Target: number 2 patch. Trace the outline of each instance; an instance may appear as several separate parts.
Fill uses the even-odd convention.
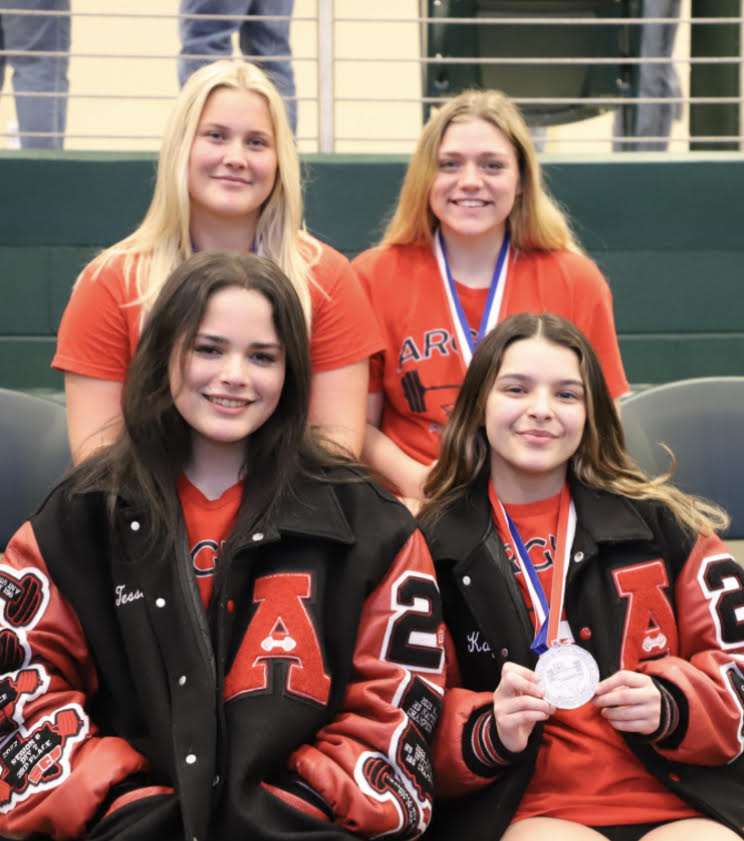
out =
[[[701,565],[697,576],[702,590],[709,602],[709,606],[721,648],[725,650],[741,646],[744,641],[744,570],[727,553],[706,558]]]
[[[392,603],[393,615],[389,621],[382,647],[382,656],[386,661],[397,663],[418,672],[442,673],[444,660],[443,630],[438,588],[434,577],[419,573],[409,572],[402,576],[392,588]]]

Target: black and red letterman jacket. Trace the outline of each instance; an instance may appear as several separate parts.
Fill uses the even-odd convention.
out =
[[[0,836],[43,833],[59,839],[84,838],[129,841],[347,839],[354,835],[414,838],[426,828],[431,815],[433,781],[429,745],[439,713],[443,681],[443,632],[437,589],[429,552],[409,513],[387,493],[368,481],[336,483],[299,478],[274,519],[252,527],[244,506],[224,547],[209,612],[203,609],[183,528],[182,551],[162,558],[144,540],[147,513],[131,501],[119,501],[112,528],[100,493],[70,496],[62,485],[9,543],[0,568]]]
[[[744,571],[717,536],[696,538],[684,532],[661,503],[638,501],[590,488],[573,481],[571,491],[577,514],[577,525],[567,577],[565,611],[577,643],[595,656],[602,680],[623,668],[645,673],[656,679],[668,706],[661,731],[649,738],[624,733],[627,743],[648,770],[688,804],[744,836]],[[427,534],[441,589],[444,620],[451,633],[457,666],[452,671],[455,685],[448,687],[433,751],[439,795],[426,841],[480,841],[484,838],[499,838],[509,824],[528,785],[540,746],[543,726],[538,722],[524,751],[509,755],[499,743],[492,713],[493,695],[506,660],[534,669],[537,657],[529,648],[535,633],[511,565],[494,525],[485,484],[457,503]]]

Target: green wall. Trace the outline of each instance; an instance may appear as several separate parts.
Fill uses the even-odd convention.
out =
[[[744,192],[744,155],[734,154],[658,155],[591,158],[544,157],[545,177],[552,191],[570,213],[585,249],[601,265],[614,293],[616,322],[630,382],[646,383],[717,374],[744,374],[744,294],[741,290],[743,240],[741,197]],[[147,206],[155,178],[154,155],[148,154],[0,152],[0,386],[15,388],[61,388],[61,376],[49,369],[57,326],[76,274],[96,251],[120,238],[137,226]],[[405,158],[360,156],[305,156],[307,228],[351,257],[376,240],[395,200],[405,168]]]

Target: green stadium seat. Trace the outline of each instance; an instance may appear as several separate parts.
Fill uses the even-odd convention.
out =
[[[683,490],[714,501],[726,509],[731,517],[731,526],[724,536],[738,540],[744,538],[744,391],[744,376],[691,378],[653,387],[629,396],[621,404],[622,422],[628,450],[645,472],[655,476],[667,472],[672,463],[669,453],[659,444],[664,443],[672,450],[677,464],[671,481]]]
[[[12,535],[34,511],[71,464],[67,434],[65,407],[59,402],[14,390],[0,388],[0,500],[0,553],[4,550]]]
[[[421,4],[428,18],[477,18],[477,23],[449,23],[434,21],[423,25],[422,50],[427,59],[446,58],[471,58],[465,63],[425,62],[423,66],[423,91],[426,98],[447,97],[469,87],[493,88],[505,91],[512,98],[565,98],[570,102],[520,104],[527,122],[535,127],[573,122],[615,107],[611,98],[631,95],[636,86],[637,65],[626,63],[625,58],[639,55],[640,34],[638,26],[614,23],[600,24],[560,23],[561,19],[582,18],[593,19],[630,17],[640,15],[640,0],[426,0]],[[542,59],[575,58],[606,58],[615,60],[608,63],[585,62],[551,63],[489,63],[478,59]],[[498,18],[526,18],[524,23],[500,23]],[[608,98],[607,105],[582,102],[588,98]],[[529,18],[550,18],[551,25],[530,22]],[[426,102],[424,109],[427,117],[432,104]]]

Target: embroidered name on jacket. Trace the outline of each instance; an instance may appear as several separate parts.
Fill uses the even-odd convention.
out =
[[[141,590],[137,589],[133,591],[126,589],[125,585],[117,585],[115,588],[115,606],[118,607],[144,598],[144,594]]]
[[[485,653],[492,654],[491,648],[489,644],[485,639],[481,640],[480,635],[480,631],[476,629],[468,633],[466,637],[467,642],[466,645],[468,653]]]

